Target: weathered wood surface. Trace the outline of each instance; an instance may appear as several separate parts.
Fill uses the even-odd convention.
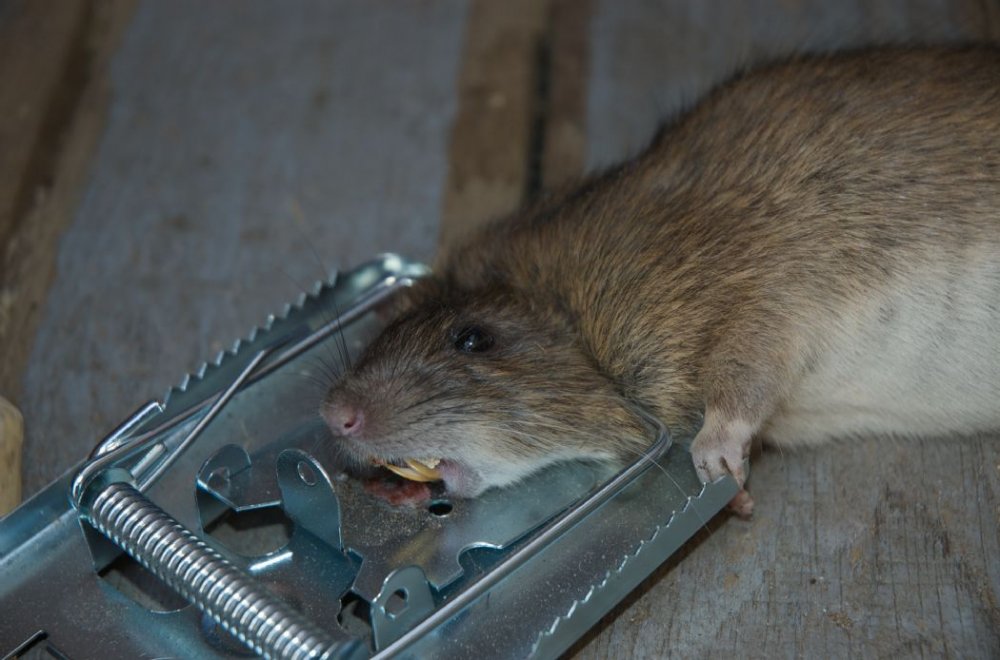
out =
[[[538,84],[538,49],[546,23],[549,0],[513,0],[501,3],[484,0],[474,0],[471,4],[465,35],[461,70],[457,83],[458,107],[449,139],[449,170],[440,222],[439,244],[458,242],[479,222],[502,216],[515,210],[526,198],[528,182],[526,170],[533,144],[534,120],[537,111],[535,90]]]
[[[181,375],[232,342],[331,269],[353,265],[381,251],[395,249],[425,261],[433,255],[447,163],[447,145],[464,24],[464,2],[407,4],[360,1],[334,4],[321,2],[271,3],[143,2],[139,6],[109,73],[114,94],[105,131],[82,200],[60,245],[57,279],[50,290],[24,382],[22,409],[26,419],[25,490],[32,493],[85,455],[96,440],[146,398],[160,397]]]
[[[16,507],[21,502],[21,481],[20,477],[21,457],[21,448],[23,441],[23,419],[19,410],[5,398],[0,395],[0,518]]]
[[[38,193],[37,188],[45,185],[47,161],[55,150],[50,142],[59,138],[60,118],[54,115],[72,113],[72,97],[79,86],[79,80],[68,80],[66,74],[69,61],[79,55],[89,19],[90,7],[88,3],[61,2],[55,11],[30,4],[24,0],[10,0],[0,10],[0,79],[4,83],[0,87],[0,203],[0,244],[5,244],[16,223]]]
[[[821,0],[756,0],[733,3],[725,0],[631,0],[624,2],[605,0],[598,2],[591,25],[591,76],[589,81],[587,163],[590,169],[616,163],[645,146],[656,127],[666,118],[695,102],[704,92],[746,65],[803,52],[824,52],[890,43],[925,44],[1000,38],[1000,5],[989,0],[881,0],[877,2],[828,2]]]
[[[812,0],[735,3],[632,0],[550,1],[543,33],[535,15],[507,44],[517,52],[470,48],[468,34],[490,34],[474,2],[413,3],[355,2],[242,3],[141,2],[109,72],[113,94],[105,128],[79,131],[101,143],[59,249],[56,278],[45,300],[19,403],[26,417],[25,488],[32,493],[85,454],[98,437],[146,398],[157,396],[183,372],[223,347],[330,267],[346,266],[386,249],[429,260],[460,163],[483,146],[478,140],[456,153],[453,132],[479,110],[464,95],[482,94],[488,108],[496,79],[462,89],[474,57],[529,62],[539,37],[548,41],[549,72],[540,180],[551,184],[580,169],[607,165],[640,150],[660,121],[746,61],[801,50],[908,39],[947,41],[999,35],[997,5],[985,2],[830,3]],[[754,461],[752,484],[759,507],[752,522],[717,518],[684,555],[671,561],[569,653],[582,658],[678,657],[903,656],[996,657],[1000,648],[1000,445],[995,438],[914,442],[869,440],[795,454],[766,452]],[[455,222],[479,220],[497,209],[474,201],[451,206]],[[530,158],[499,178],[525,192]],[[529,94],[518,101],[519,112],[534,112]],[[534,80],[531,70],[520,69],[518,81]]]
[[[19,405],[22,398],[22,383],[50,284],[55,278],[55,256],[59,239],[77,207],[92,154],[100,137],[108,96],[106,73],[108,61],[131,14],[132,0],[89,0],[34,3],[15,0],[0,5],[0,395]],[[0,488],[13,496],[20,491],[21,453],[8,451],[0,462]]]

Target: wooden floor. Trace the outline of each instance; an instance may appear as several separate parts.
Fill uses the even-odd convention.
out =
[[[81,459],[103,432],[283,304],[326,271],[388,250],[431,261],[439,236],[454,237],[484,218],[510,210],[543,187],[636,153],[663,118],[677,112],[739,66],[788,53],[890,42],[950,42],[1000,38],[1000,6],[984,0],[885,2],[653,0],[448,0],[428,4],[372,0],[293,3],[99,0],[53,3],[7,0],[0,2],[0,394],[18,404],[25,417],[24,484],[27,496]],[[752,486],[758,505],[752,522],[719,517],[683,554],[666,565],[569,653],[576,658],[691,657],[1000,657],[1000,437],[913,442],[870,440],[793,454],[765,453],[754,461]]]

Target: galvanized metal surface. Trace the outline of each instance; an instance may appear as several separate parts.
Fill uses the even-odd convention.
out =
[[[76,648],[82,657],[134,657],[144,653],[173,653],[180,657],[201,657],[215,649],[227,654],[229,647],[188,608],[153,611],[137,605],[131,598],[138,594],[120,590],[96,573],[104,572],[119,552],[81,527],[73,510],[68,507],[72,474],[65,475],[5,519],[0,534],[0,573],[14,581],[4,583],[3,610],[13,614],[0,618],[0,639],[12,650],[44,630],[52,646],[72,658]],[[101,442],[100,448],[125,447],[148,436],[155,441],[150,445],[174,449],[190,435],[213,399],[229,385],[230,369],[242,370],[257,356],[259,344],[282,343],[328,326],[340,308],[350,317],[348,302],[382,290],[387,282],[401,280],[421,270],[390,256],[357,269],[335,287],[321,286],[278,318],[272,317],[242,345],[246,350],[221,354],[212,367],[199,369],[199,378],[186,378],[184,386],[173,392],[163,406],[143,407],[143,423],[126,425],[128,432],[115,431],[113,442]],[[179,459],[172,470],[150,488],[151,496],[185,527],[196,531],[223,511],[210,511],[197,496],[194,477],[202,464],[235,434],[245,445],[303,438],[297,427],[313,421],[318,398],[306,402],[312,413],[306,416],[290,402],[300,403],[315,389],[314,379],[322,377],[323,362],[314,354],[285,362],[282,372],[269,375],[267,392],[258,384],[236,394],[222,419],[206,428],[199,441]],[[356,318],[343,336],[330,339],[356,350],[373,331],[371,314]],[[121,627],[98,637],[89,633],[94,629],[107,629],[110,622],[121,622]],[[329,345],[313,345],[325,360]],[[339,610],[339,600],[333,599],[334,617]],[[49,550],[40,555],[36,541]],[[190,634],[204,628],[206,635]]]
[[[299,612],[271,594],[220,554],[178,523],[128,483],[121,481],[104,485],[87,507],[86,518],[94,527],[200,609],[228,633],[236,637],[251,650],[267,658],[286,658],[297,660],[350,656],[363,645],[358,641],[336,641],[315,624],[303,618]],[[149,630],[147,634],[155,638],[156,630]]]
[[[650,453],[616,475],[608,466],[570,463],[554,466],[510,489],[490,491],[471,501],[436,500],[427,509],[395,509],[365,493],[356,481],[345,477],[319,418],[282,415],[290,403],[315,393],[317,358],[345,348],[355,353],[377,326],[371,311],[385,292],[422,273],[420,267],[388,255],[315,292],[172,393],[164,405],[141,407],[134,423],[126,423],[100,444],[73,488],[68,474],[0,523],[0,609],[10,614],[0,619],[0,651],[12,652],[36,641],[68,657],[131,657],[143,654],[230,658],[241,655],[239,640],[268,657],[352,657],[366,648],[382,657],[465,657],[469,655],[555,657],[722,508],[737,489],[730,480],[703,488],[694,473],[689,454],[650,419]],[[105,578],[121,561],[108,537],[204,612],[178,601],[166,606],[150,604],[150,593]],[[264,527],[255,531],[270,549],[254,551],[211,532],[227,516],[271,511],[290,521],[291,536]],[[105,539],[68,506],[72,499]],[[129,483],[149,487],[148,499]]]

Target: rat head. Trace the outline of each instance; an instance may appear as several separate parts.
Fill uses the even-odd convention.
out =
[[[411,304],[369,347],[351,372],[330,390],[320,411],[346,453],[360,462],[406,467],[393,470],[410,479],[442,480],[451,494],[472,497],[488,488],[508,485],[551,463],[571,459],[621,459],[642,450],[648,442],[648,432],[632,407],[619,395],[610,379],[601,373],[566,320],[537,300],[527,300],[501,288],[456,292],[426,279],[408,293]]]

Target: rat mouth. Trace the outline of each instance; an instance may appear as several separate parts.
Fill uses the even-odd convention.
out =
[[[384,461],[377,459],[372,459],[373,464],[382,467],[407,480],[418,482],[433,482],[442,480],[443,476],[438,468],[442,459],[413,459],[407,458],[402,461],[405,465]]]
[[[367,462],[383,471],[384,478],[391,479],[395,478],[402,479],[401,483],[432,489],[425,491],[429,494],[432,491],[460,497],[472,497],[477,495],[484,489],[482,477],[472,467],[452,459],[417,459],[409,458],[401,459],[385,457],[368,457]]]

